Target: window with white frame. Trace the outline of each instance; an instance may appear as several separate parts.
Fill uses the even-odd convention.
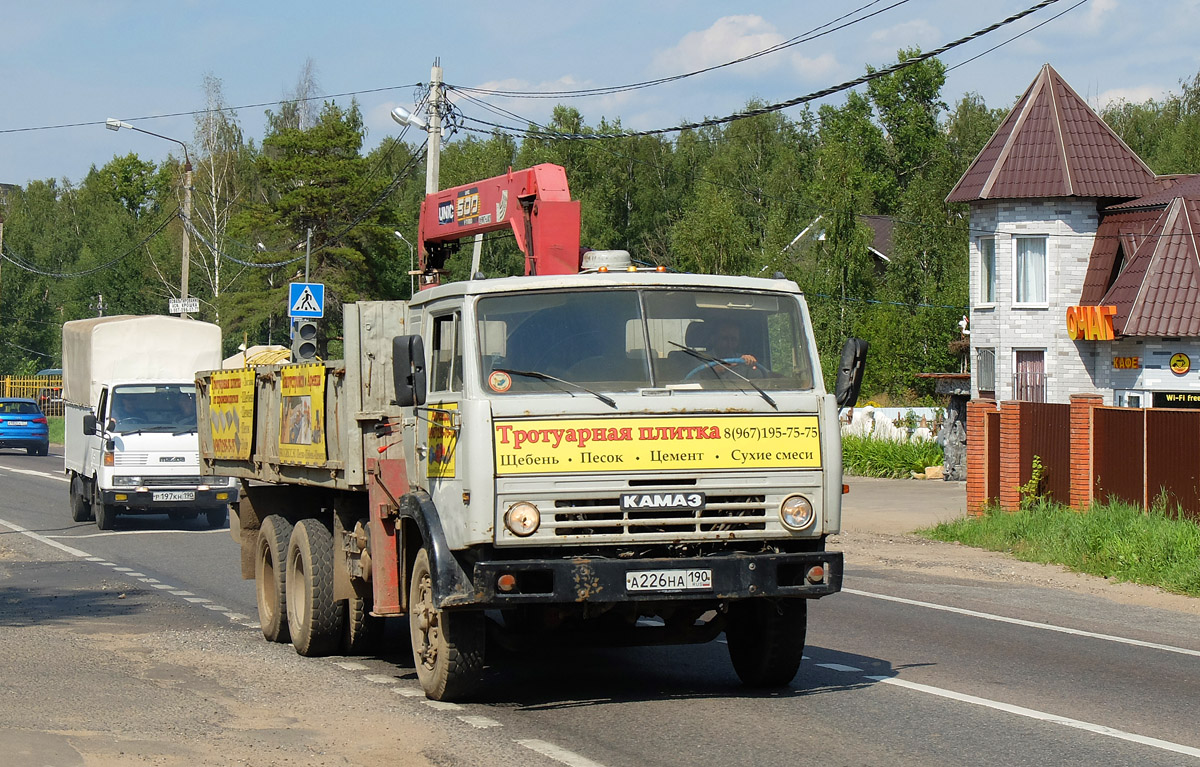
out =
[[[979,247],[981,268],[980,273],[980,302],[986,304],[991,304],[995,302],[996,296],[995,242],[995,237],[981,237],[978,243]]]
[[[1047,272],[1047,239],[1044,235],[1036,237],[1015,237],[1015,275],[1016,289],[1015,304],[1046,304],[1047,300],[1046,278]]]

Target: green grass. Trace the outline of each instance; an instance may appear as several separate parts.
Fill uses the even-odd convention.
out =
[[[922,473],[929,466],[941,465],[943,461],[943,449],[937,442],[922,440],[906,442],[851,435],[842,435],[843,465],[845,473],[861,476],[897,478],[909,478],[912,472]]]
[[[55,444],[62,444],[64,440],[64,422],[65,420],[63,416],[48,416],[49,438],[50,443]]]
[[[1200,597],[1200,525],[1159,508],[1146,512],[1138,507],[1119,503],[1096,505],[1089,512],[1081,513],[1053,503],[1037,503],[1017,512],[1007,513],[994,508],[979,517],[965,517],[918,532],[935,540],[959,542],[969,546],[1008,553],[1023,561],[1063,565],[1075,571],[1117,580],[1155,586],[1171,592]]]

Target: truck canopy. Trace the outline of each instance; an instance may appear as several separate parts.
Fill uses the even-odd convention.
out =
[[[110,381],[194,381],[197,371],[221,368],[221,330],[215,324],[164,316],[119,315],[66,322],[63,327],[63,399],[79,405],[94,405],[98,400],[101,387]]]

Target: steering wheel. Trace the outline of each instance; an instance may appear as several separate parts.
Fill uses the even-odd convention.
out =
[[[142,425],[145,423],[144,419],[136,416],[127,416],[121,418],[116,421],[115,428],[118,430],[134,426]]]
[[[711,361],[703,363],[692,370],[685,376],[685,380],[691,379],[699,373],[705,370],[717,368],[721,364],[732,366],[743,366],[749,368],[743,375],[749,378],[761,378],[774,374],[771,370],[761,363],[756,363],[753,365],[749,365],[740,357],[731,357],[722,359],[718,361]]]

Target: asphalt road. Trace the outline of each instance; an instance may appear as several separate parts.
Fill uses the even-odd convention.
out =
[[[1123,765],[1200,764],[1200,732],[1192,725],[1200,698],[1200,619],[1190,614],[1116,603],[1096,596],[1012,583],[934,575],[919,568],[866,566],[847,560],[846,592],[811,604],[806,662],[790,690],[760,696],[740,688],[721,641],[699,646],[595,650],[535,647],[525,654],[493,653],[485,691],[478,701],[455,708],[425,705],[402,653],[367,658],[306,659],[262,641],[255,628],[254,587],[239,577],[236,548],[225,531],[207,531],[202,522],[172,523],[165,518],[122,518],[113,534],[70,522],[60,457],[35,458],[0,450],[0,544],[15,546],[27,561],[0,566],[0,593],[9,619],[0,618],[0,633],[35,630],[43,613],[81,633],[119,623],[134,599],[138,629],[166,642],[197,642],[284,670],[293,685],[244,678],[242,695],[298,714],[296,738],[311,738],[334,709],[355,711],[426,736],[412,763],[450,764],[694,765]],[[846,527],[863,529],[874,497],[888,525],[901,524],[899,506],[907,503],[915,517],[953,513],[953,490],[940,483],[896,485],[863,482],[857,511],[853,479]],[[43,727],[0,688],[0,753],[76,748],[67,726]],[[291,757],[289,764],[375,764],[368,749],[328,736],[319,762]],[[164,747],[140,728],[115,720],[113,737],[133,754],[161,754]],[[10,689],[34,689],[27,663],[0,661]],[[108,679],[113,706],[136,712],[139,694]],[[92,669],[94,662],[82,645],[77,654],[58,659],[64,668]],[[106,588],[80,593],[79,583],[121,584],[123,600]],[[47,612],[37,606],[56,603],[56,588],[76,598]],[[241,743],[216,739],[216,752],[240,753]],[[177,721],[166,704],[154,711],[163,722]],[[67,703],[46,698],[38,703],[61,710]],[[393,625],[388,637],[403,641],[402,627]],[[214,714],[213,732],[230,732]],[[276,748],[290,736],[270,733]],[[180,684],[198,684],[195,669]]]

